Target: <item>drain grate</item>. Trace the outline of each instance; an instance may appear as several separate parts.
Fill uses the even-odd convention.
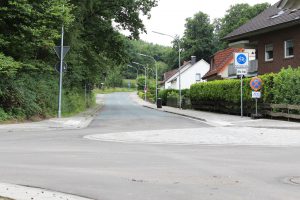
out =
[[[293,177],[289,179],[290,182],[294,184],[300,185],[300,177]]]

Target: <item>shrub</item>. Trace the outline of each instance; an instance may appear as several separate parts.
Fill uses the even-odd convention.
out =
[[[168,93],[174,92],[178,90],[171,89],[167,89],[165,90],[160,90],[158,94],[158,98],[161,98],[162,100],[162,105],[165,105],[163,106],[167,105],[167,101]]]
[[[10,119],[17,119],[21,120],[25,119],[29,119],[36,116],[44,118],[49,117],[56,116],[58,107],[58,79],[56,74],[37,72],[30,72],[25,73],[19,73],[13,78],[8,77],[8,78],[3,77],[0,81],[0,121],[4,121]],[[87,96],[87,103],[85,100],[84,89],[67,88],[65,85],[63,89],[62,106],[62,114],[67,115],[77,113],[84,110],[87,107],[93,105],[95,100],[93,93],[89,92]]]
[[[281,70],[274,78],[274,84],[272,89],[273,101],[275,103],[282,104],[280,103],[287,104],[292,104],[299,105],[300,103],[300,66],[298,69],[294,69],[290,67],[289,68]]]
[[[232,112],[239,107],[240,99],[240,79],[231,79],[229,80],[219,80],[208,82],[202,83],[198,83],[191,86],[190,93],[191,102],[194,108],[202,108],[209,107],[215,111],[226,110],[226,112]],[[287,69],[283,69],[277,74],[272,74],[274,73],[258,76],[263,80],[262,97],[259,101],[261,103],[273,103],[296,104],[300,104],[300,68],[296,69],[289,68]],[[250,86],[250,82],[251,78],[243,79],[243,101],[246,108],[248,104],[248,111],[252,109],[253,101],[254,101],[251,96],[252,91]]]

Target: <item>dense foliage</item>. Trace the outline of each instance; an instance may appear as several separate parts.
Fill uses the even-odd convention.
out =
[[[60,44],[60,38],[61,26],[64,25],[65,31],[65,45],[71,46],[71,50],[65,60],[68,66],[67,70],[64,74],[63,85],[63,114],[67,114],[77,112],[92,104],[93,99],[91,91],[94,85],[99,85],[106,77],[108,82],[114,84],[121,72],[113,69],[128,62],[130,58],[127,53],[126,38],[119,33],[117,29],[126,29],[130,31],[132,38],[138,39],[139,32],[145,32],[145,28],[140,18],[140,14],[148,15],[152,7],[156,6],[156,0],[113,0],[109,1],[101,0],[26,0],[0,0],[0,72],[1,76],[0,87],[0,120],[6,120],[12,118],[29,118],[37,115],[43,117],[52,116],[57,112],[58,74],[54,68],[58,60],[55,55],[53,47]],[[110,75],[115,71],[119,72],[114,76]]]
[[[225,36],[244,24],[259,14],[270,6],[270,5],[271,4],[267,3],[256,4],[252,6],[248,4],[243,3],[241,4],[236,4],[231,6],[229,10],[227,10],[225,15],[223,18],[215,19],[214,23],[215,29],[215,35],[216,39],[215,40],[216,44],[215,44],[217,49],[221,49],[226,48],[227,44],[226,42],[221,39],[225,37]]]
[[[210,58],[210,57],[213,53],[214,49],[214,42],[213,44],[214,36],[214,26],[210,23],[210,19],[208,15],[204,13],[200,12],[196,14],[191,18],[186,19],[185,30],[184,35],[182,39],[183,59],[185,60],[189,60],[191,56],[195,56],[199,59],[203,59],[209,62]]]
[[[144,67],[135,65],[137,64],[132,63],[134,62],[140,63],[150,68],[149,76],[155,79],[155,64],[157,65],[158,73],[158,80],[163,80],[163,73],[170,70],[174,67],[178,67],[177,59],[178,55],[171,47],[167,47],[155,44],[149,43],[139,40],[131,40],[127,42],[127,47],[126,47],[130,62],[132,67],[124,66],[123,72],[123,76],[126,78],[135,79],[137,76],[137,69],[139,75],[144,73]],[[143,54],[151,57],[142,56],[138,54]],[[154,61],[155,58],[156,64]]]
[[[289,68],[287,69],[282,69],[280,73],[276,74],[268,74],[260,76],[264,83],[263,86],[261,103],[291,104],[298,105],[300,104],[300,90],[299,92],[300,84],[300,68],[297,69]],[[221,104],[224,105],[235,105],[238,107],[240,100],[240,80],[236,79],[229,80],[220,80],[209,82],[199,83],[192,85],[190,91],[190,95],[191,101],[194,107],[196,107],[204,104],[213,105],[217,106]],[[244,79],[243,90],[244,91],[243,98],[245,104],[252,104],[253,100],[251,97],[250,78]]]
[[[186,19],[185,28],[184,34],[180,41],[182,45],[182,50],[183,60],[190,60],[190,56],[196,56],[198,60],[204,59],[208,62],[210,62],[210,57],[217,51],[222,49],[227,48],[227,42],[222,40],[225,36],[237,28],[246,23],[271,5],[267,3],[263,3],[261,4],[256,4],[252,6],[248,4],[238,4],[232,5],[226,13],[224,17],[215,19],[212,23],[209,16],[203,12],[199,12],[192,17]],[[178,45],[176,39],[173,42],[173,49],[176,50],[178,49]]]

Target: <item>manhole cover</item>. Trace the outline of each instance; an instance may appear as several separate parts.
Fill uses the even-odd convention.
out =
[[[291,183],[300,185],[300,177],[294,177],[290,178],[290,181]]]

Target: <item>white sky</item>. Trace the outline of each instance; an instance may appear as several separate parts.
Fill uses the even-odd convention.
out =
[[[184,31],[185,18],[193,17],[197,12],[201,11],[209,15],[212,21],[215,18],[223,17],[230,6],[239,3],[247,3],[251,5],[267,2],[271,4],[275,4],[278,0],[158,0],[158,6],[151,10],[151,20],[145,19],[144,21],[148,34],[144,34],[140,36],[142,40],[153,43],[158,44],[169,46],[171,45],[172,38],[171,38],[153,33],[152,31],[160,32],[171,35],[177,35],[182,36]]]

